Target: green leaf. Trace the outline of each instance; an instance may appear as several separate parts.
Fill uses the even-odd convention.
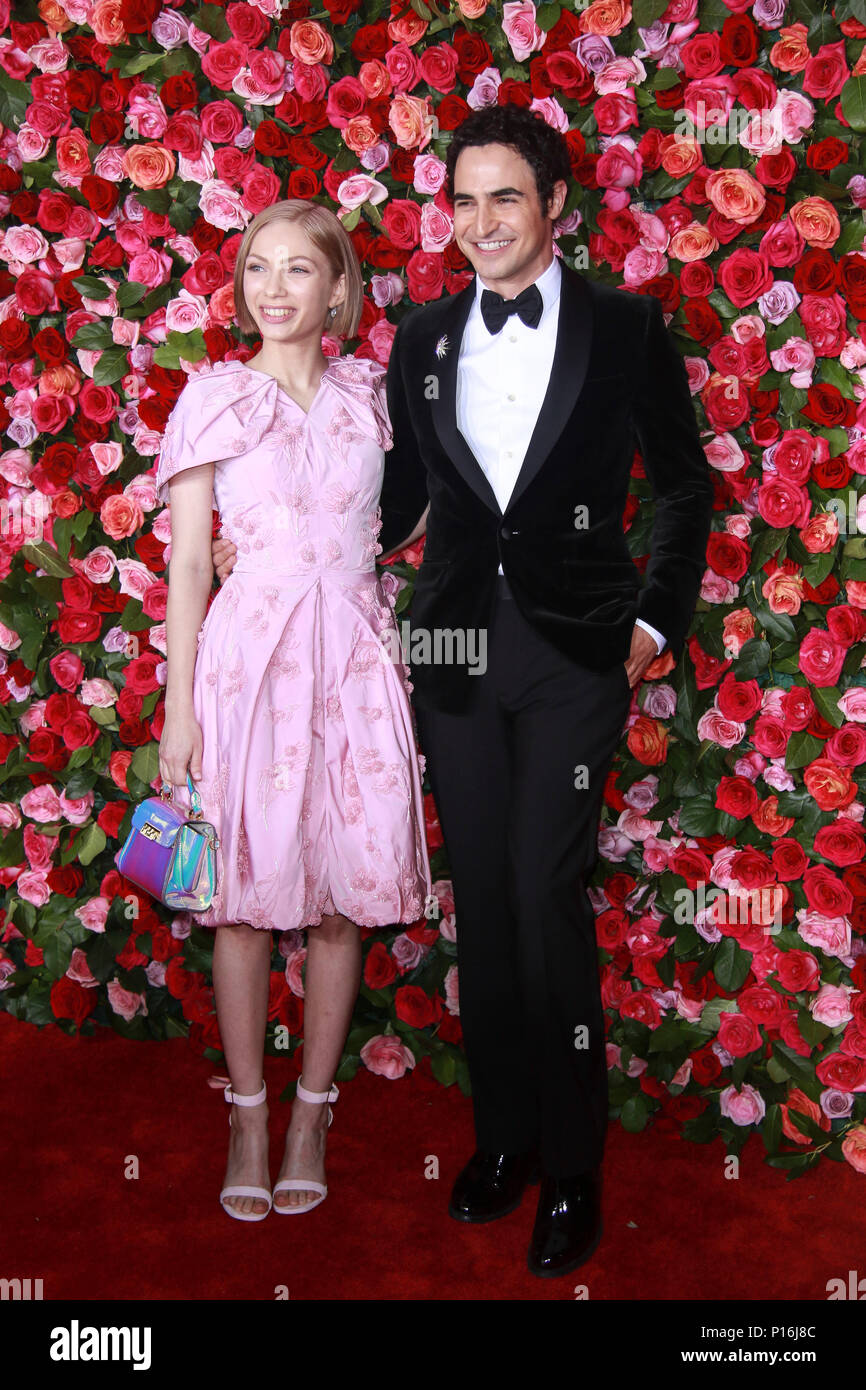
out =
[[[620,1117],[620,1122],[625,1130],[632,1133],[639,1133],[645,1128],[649,1115],[649,1104],[646,1096],[642,1091],[630,1096],[623,1106]]]
[[[159,774],[159,745],[154,740],[136,748],[131,760],[130,767],[139,779],[150,787]]]
[[[90,822],[82,831],[76,839],[75,843],[76,857],[81,865],[87,866],[100,854],[105,847],[107,842],[105,833],[96,822]]]
[[[866,131],[866,78],[861,76],[849,78],[842,87],[840,97],[843,115],[852,129],[859,131]]]
[[[712,968],[715,979],[721,988],[730,994],[740,989],[745,980],[751,964],[752,954],[742,949],[733,937],[725,937],[718,945],[714,955]]]
[[[828,687],[810,686],[809,690],[812,698],[819,712],[825,720],[836,728],[840,728],[845,721],[844,716],[838,705],[841,693],[838,687]]]
[[[681,808],[678,822],[681,833],[690,836],[699,837],[708,836],[718,833],[719,815],[718,808],[714,805],[712,796],[706,792],[689,799]]]
[[[75,571],[57,551],[46,541],[23,544],[20,552],[25,559],[41,568],[50,576],[64,578],[75,575]]]
[[[649,28],[664,12],[667,7],[667,0],[635,0],[632,11],[634,23],[642,28]]]
[[[772,1153],[778,1150],[782,1136],[782,1122],[780,1104],[774,1103],[768,1107],[764,1122],[761,1128],[761,1135],[767,1152]]]
[[[93,371],[93,380],[96,385],[105,385],[112,384],[128,373],[128,347],[123,345],[116,345],[104,350],[95,364]]]
[[[94,276],[85,275],[79,277],[72,282],[74,286],[85,298],[93,300],[104,300],[110,298],[112,291],[112,286],[107,284],[101,279]]]
[[[556,3],[543,3],[537,9],[535,15],[535,21],[539,28],[546,32],[553,28],[560,18],[562,10],[561,4]]]
[[[71,341],[73,347],[84,350],[100,350],[109,347],[112,343],[111,329],[106,320],[99,320],[83,324],[77,331]],[[120,286],[121,293],[124,286]]]
[[[796,769],[806,766],[822,753],[824,746],[824,742],[805,731],[798,731],[791,735],[786,749],[785,764],[786,769]]]
[[[129,281],[120,285],[116,293],[116,299],[119,307],[128,307],[137,303],[149,292],[148,287],[140,282]]]

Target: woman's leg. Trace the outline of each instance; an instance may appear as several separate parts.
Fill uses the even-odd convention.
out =
[[[361,942],[358,926],[342,915],[324,916],[321,924],[308,929],[305,968],[304,1036],[302,1078],[305,1089],[322,1093],[330,1088],[341,1057],[359,988],[361,968]],[[323,1183],[328,1106],[304,1101],[295,1097],[280,1178],[307,1178]],[[277,1193],[275,1205],[305,1205],[319,1195],[311,1189]]]
[[[242,924],[217,928],[213,960],[213,983],[219,1029],[233,1091],[246,1095],[255,1094],[261,1087],[269,991],[269,968],[273,942],[271,932]],[[268,1166],[267,1103],[252,1107],[231,1105],[231,1133],[224,1186],[239,1184],[271,1187]],[[242,1213],[265,1212],[268,1205],[260,1198],[234,1196],[226,1198],[226,1203]]]

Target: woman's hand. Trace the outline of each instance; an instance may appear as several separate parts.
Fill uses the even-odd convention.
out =
[[[237,559],[237,549],[231,540],[226,537],[218,536],[212,541],[212,554],[213,564],[221,585],[231,573]]]
[[[159,768],[162,779],[173,786],[187,786],[187,768],[193,781],[198,782],[202,776],[202,761],[203,739],[202,732],[192,709],[186,712],[166,713],[159,748]]]

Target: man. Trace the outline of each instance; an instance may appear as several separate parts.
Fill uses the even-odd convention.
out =
[[[665,643],[680,656],[703,574],[713,494],[683,365],[666,329],[658,300],[598,285],[569,269],[554,255],[553,228],[567,197],[570,168],[565,140],[539,117],[522,107],[500,106],[475,111],[456,130],[446,155],[446,192],[453,205],[455,240],[477,273],[462,292],[413,309],[398,324],[388,368],[388,403],[395,445],[387,456],[381,501],[383,557],[428,533],[412,603],[412,632],[485,634],[486,664],[410,659],[418,732],[450,862],[456,915],[461,1020],[472,1089],[477,1148],[454,1184],[449,1211],[457,1220],[485,1223],[516,1209],[528,1182],[542,1178],[527,1264],[540,1277],[568,1273],[590,1256],[601,1238],[600,1175],[608,1108],[604,1029],[593,912],[584,885],[594,866],[603,789],[636,684]],[[636,442],[655,494],[656,514],[644,587],[627,547],[622,521]],[[222,578],[224,550],[217,542],[213,557]]]

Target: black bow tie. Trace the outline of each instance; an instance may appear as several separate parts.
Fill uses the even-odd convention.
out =
[[[528,327],[537,328],[543,309],[543,300],[537,285],[533,283],[513,299],[506,300],[499,294],[488,289],[483,290],[480,299],[480,309],[485,324],[491,335],[500,332],[511,313],[516,313]]]

